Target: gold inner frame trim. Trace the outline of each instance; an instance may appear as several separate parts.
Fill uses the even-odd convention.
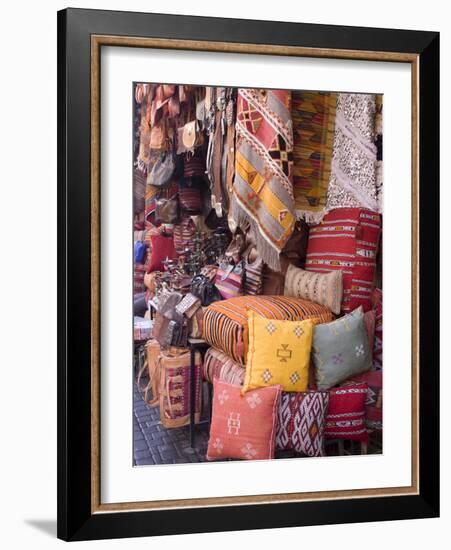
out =
[[[419,112],[419,55],[394,52],[382,52],[255,44],[102,35],[91,35],[91,282],[91,504],[91,513],[100,513],[139,510],[158,510],[176,508],[193,508],[217,506],[259,504],[382,497],[419,494],[419,300]],[[136,502],[101,503],[100,493],[100,182],[100,80],[101,76],[100,51],[102,46],[130,47],[270,55],[411,63],[412,125],[412,174],[411,197],[412,219],[412,366],[412,386],[411,390],[412,412],[412,477],[410,486],[404,487],[370,488],[365,489],[218,497]]]

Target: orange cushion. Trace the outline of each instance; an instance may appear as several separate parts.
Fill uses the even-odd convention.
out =
[[[230,458],[250,460],[269,459],[274,458],[276,422],[279,402],[281,394],[281,386],[272,386],[250,391],[241,397],[241,386],[232,385],[215,379],[210,437],[206,456],[207,460],[218,460]]]

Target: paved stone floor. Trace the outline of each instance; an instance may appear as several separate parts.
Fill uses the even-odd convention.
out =
[[[196,426],[195,448],[191,448],[189,426],[176,429],[166,429],[160,424],[159,407],[148,407],[144,400],[143,395],[135,383],[134,388],[134,465],[174,464],[181,463],[195,463],[204,462],[208,443],[209,431],[209,425],[205,424]],[[328,455],[345,454],[360,454],[360,447],[353,442],[347,441],[340,451],[336,443],[330,441],[326,451]],[[382,449],[379,441],[370,438],[369,453],[381,453]],[[276,452],[276,458],[289,458],[294,455],[290,452]]]
[[[195,449],[190,448],[190,435],[188,426],[176,429],[166,429],[160,424],[159,407],[148,407],[144,401],[141,393],[135,383],[134,390],[134,465],[193,463],[204,462],[208,441],[208,425],[196,426]]]

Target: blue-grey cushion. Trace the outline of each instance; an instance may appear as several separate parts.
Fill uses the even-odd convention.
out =
[[[361,306],[351,313],[330,323],[316,325],[314,329],[312,352],[318,390],[325,390],[355,375],[371,369],[371,355],[368,341],[368,337],[364,321],[364,314]]]

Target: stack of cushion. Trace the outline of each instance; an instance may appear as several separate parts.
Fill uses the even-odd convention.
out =
[[[349,313],[361,305],[366,312],[372,308],[371,297],[374,285],[376,260],[381,230],[381,217],[378,213],[362,208],[338,208],[326,214],[321,223],[310,228],[305,270],[320,273],[343,271],[343,289],[342,312]]]
[[[229,458],[253,459],[274,457],[274,449],[291,450],[309,456],[323,456],[325,439],[349,439],[366,443],[369,429],[380,429],[382,425],[382,376],[380,371],[382,359],[382,298],[374,288],[375,267],[381,228],[380,214],[361,208],[340,208],[327,213],[322,223],[311,227],[305,266],[288,265],[285,276],[283,296],[244,296],[214,303],[205,310],[203,337],[212,347],[207,353],[203,375],[214,383],[213,417],[208,459]],[[254,432],[246,428],[248,421],[254,424]],[[261,410],[268,425],[262,426]],[[334,315],[342,315],[334,321]]]
[[[242,296],[226,300],[215,302],[206,309],[203,321],[203,337],[213,347],[222,351],[236,362],[244,364],[248,345],[248,321],[247,312],[252,311],[267,319],[299,321],[311,319],[314,324],[323,323],[332,321],[334,317],[331,311],[326,307],[304,299],[282,296]]]
[[[248,324],[248,350],[245,368],[220,351],[210,349],[207,355],[204,369],[214,384],[213,416],[207,459],[239,458],[244,459],[273,458],[275,449],[292,450],[307,456],[323,456],[325,439],[348,439],[364,442],[368,441],[367,416],[374,411],[368,401],[370,391],[368,382],[371,378],[372,355],[363,310],[361,306],[350,314],[328,323],[315,324],[310,320],[292,321],[264,318],[251,310],[247,312]],[[314,391],[308,391],[310,355],[314,366]],[[240,430],[250,422],[255,425],[254,432]],[[264,410],[264,427],[261,414]],[[268,413],[272,405],[273,413]]]

